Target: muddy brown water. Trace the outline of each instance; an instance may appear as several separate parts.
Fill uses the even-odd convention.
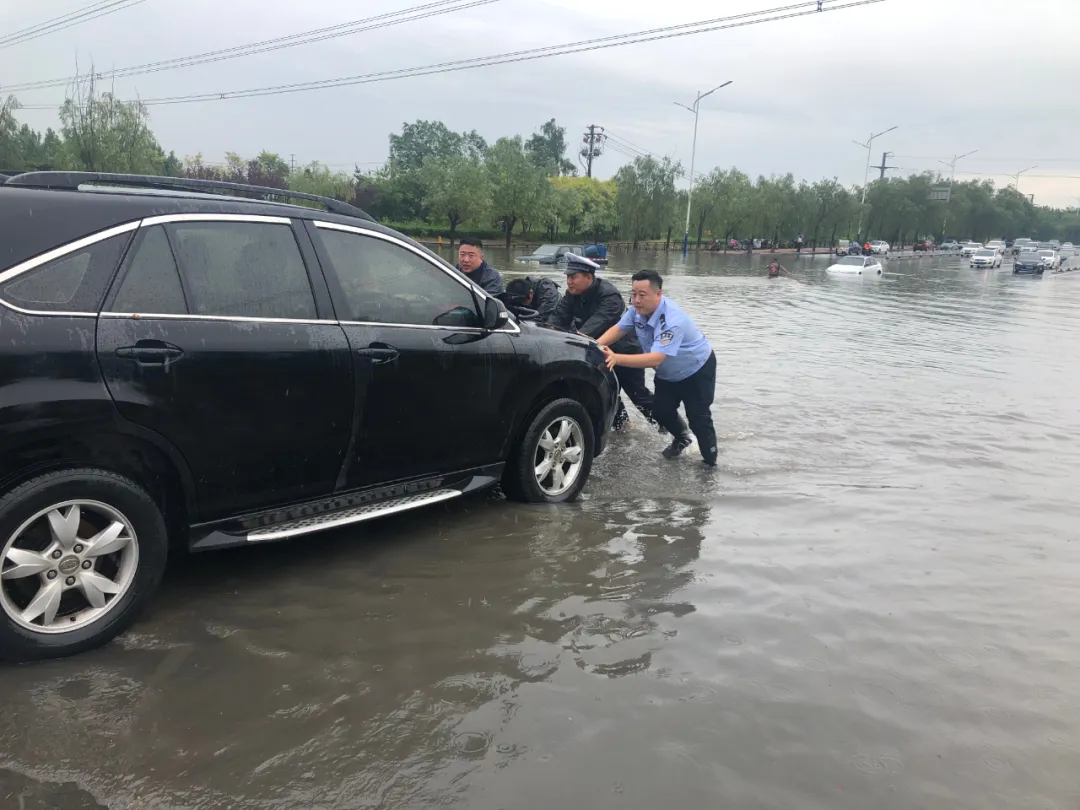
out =
[[[719,362],[716,420],[721,446],[720,469],[706,472],[694,453],[673,463],[659,457],[664,441],[636,419],[629,434],[614,438],[578,505],[530,508],[480,496],[332,534],[190,559],[174,566],[152,610],[123,639],[79,658],[0,671],[0,808],[523,808],[744,808],[748,810],[1073,809],[1080,803],[1080,439],[1080,278],[1031,279],[969,269],[954,258],[890,259],[882,280],[826,277],[824,259],[787,259],[798,279],[765,280],[760,256],[616,255],[606,274],[626,288],[630,270],[651,265],[668,274],[667,292],[694,316],[715,344]]]

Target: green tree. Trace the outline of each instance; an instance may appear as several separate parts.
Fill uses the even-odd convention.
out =
[[[124,102],[109,93],[97,94],[92,72],[90,78],[76,81],[72,96],[65,101],[59,113],[66,154],[73,168],[84,171],[147,174],[159,174],[166,158],[149,127],[147,109],[139,102]]]
[[[521,136],[500,138],[488,151],[485,162],[491,184],[492,200],[492,214],[503,230],[506,248],[509,249],[514,226],[520,221],[523,225],[534,221],[544,212],[551,190],[544,168],[536,166],[524,151]]]
[[[556,120],[553,118],[542,125],[540,133],[534,133],[525,143],[525,151],[536,165],[542,167],[552,176],[572,176],[576,174],[576,168],[573,163],[565,157],[566,149],[565,128],[558,126]]]
[[[491,181],[487,170],[477,159],[460,155],[439,158],[428,158],[420,171],[424,189],[424,204],[433,216],[440,217],[449,224],[449,237],[452,249],[460,223],[478,220],[487,213],[491,205]]]
[[[632,239],[635,250],[641,238],[652,238],[662,233],[669,223],[671,210],[677,197],[674,180],[681,172],[681,165],[665,157],[661,160],[648,156],[635,158],[633,162],[620,168],[615,177],[617,191],[615,205],[621,232]]]

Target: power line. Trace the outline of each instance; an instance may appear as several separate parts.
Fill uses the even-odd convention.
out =
[[[800,17],[819,13],[816,0],[772,9],[618,35],[489,56],[360,75],[243,90],[154,98],[140,101],[147,106],[173,105],[278,95],[379,82],[420,76],[441,74],[483,67],[520,62],[661,40]],[[880,3],[886,0],[850,0],[823,10],[829,12]],[[20,109],[56,109],[56,105],[27,105]],[[831,3],[839,0],[823,0]]]
[[[76,11],[21,30],[0,38],[0,48],[5,48],[33,40],[45,35],[57,32],[143,3],[146,0],[101,0]]]
[[[108,80],[184,68],[303,45],[378,29],[500,1],[495,0],[438,0],[435,2],[326,27],[232,47],[160,61],[95,73],[97,80]],[[80,77],[59,78],[1,86],[7,92],[17,91],[38,90],[68,85]]]

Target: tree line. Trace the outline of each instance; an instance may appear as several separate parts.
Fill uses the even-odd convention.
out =
[[[389,160],[376,171],[336,171],[318,161],[294,168],[277,154],[264,152],[250,159],[226,152],[224,163],[206,163],[201,154],[181,158],[163,149],[152,132],[146,107],[97,90],[92,78],[76,83],[59,113],[60,129],[40,132],[18,122],[18,100],[11,96],[0,104],[0,170],[67,170],[134,173],[221,180],[319,194],[354,204],[374,217],[414,236],[445,236],[452,241],[466,234],[503,240],[508,248],[514,237],[606,241],[681,243],[688,191],[675,187],[684,167],[666,158],[636,157],[607,181],[577,176],[576,165],[567,156],[566,130],[551,118],[529,137],[506,136],[490,144],[475,131],[457,133],[438,121],[417,120],[389,137]],[[935,171],[872,181],[861,204],[862,187],[845,187],[834,178],[810,182],[789,175],[753,178],[735,168],[715,169],[698,177],[693,193],[691,237],[696,246],[757,238],[785,245],[801,233],[807,245],[834,245],[838,238],[884,239],[898,245],[922,238],[990,239],[1019,236],[1080,242],[1080,211],[1040,207],[1011,187],[997,189],[990,180],[955,182],[949,203],[932,199],[931,191],[944,185]]]

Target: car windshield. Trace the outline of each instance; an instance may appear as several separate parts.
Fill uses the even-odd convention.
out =
[[[545,245],[542,245],[535,250],[533,255],[550,255],[556,253],[560,245],[552,244]]]
[[[982,249],[975,252],[975,256],[982,257],[993,257],[995,254],[994,250]]]
[[[864,262],[862,257],[852,256],[842,258],[836,263],[839,265],[847,265],[862,266]]]

